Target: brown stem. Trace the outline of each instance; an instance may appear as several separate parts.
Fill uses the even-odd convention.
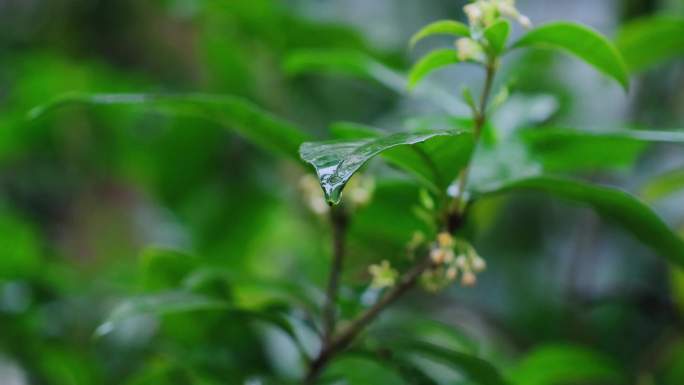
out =
[[[304,382],[306,384],[313,384],[319,376],[321,372],[335,355],[349,346],[356,336],[370,323],[387,307],[393,303],[416,284],[422,273],[433,265],[429,255],[419,263],[414,266],[400,278],[399,282],[370,308],[353,321],[334,338],[325,343],[318,356],[312,361],[308,372]]]
[[[326,294],[326,300],[323,311],[323,335],[324,343],[328,342],[334,333],[336,321],[336,307],[340,276],[342,271],[345,252],[345,241],[348,219],[346,214],[343,209],[337,206],[331,207],[330,216],[332,227],[333,251],[333,257]]]

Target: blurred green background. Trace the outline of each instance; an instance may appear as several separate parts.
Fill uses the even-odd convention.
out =
[[[329,230],[325,218],[310,211],[299,181],[309,170],[254,146],[217,120],[174,116],[143,108],[67,106],[34,121],[27,118],[28,110],[69,91],[174,93],[197,92],[237,95],[303,127],[315,137],[326,138],[332,121],[354,121],[397,131],[411,116],[431,116],[437,109],[428,99],[400,94],[379,83],[339,74],[291,74],[285,66],[288,56],[301,49],[359,50],[401,73],[431,44],[410,52],[405,42],[426,22],[444,18],[462,19],[463,0],[345,0],[0,0],[0,385],[173,384],[263,384],[273,377],[291,381],[302,375],[302,365],[291,342],[279,331],[237,315],[211,311],[133,318],[100,338],[93,334],[121,298],[185,287],[251,308],[282,307],[303,341],[313,340],[304,309],[320,300],[329,262]],[[374,327],[378,344],[395,333],[423,333],[473,351],[513,377],[530,373],[527,384],[684,384],[684,275],[618,228],[588,210],[538,195],[514,195],[480,204],[468,231],[489,267],[475,288],[453,287],[439,294],[413,293]],[[624,52],[635,75],[629,95],[577,61],[539,50],[508,59],[503,76],[515,79],[516,92],[496,116],[495,125],[511,130],[521,124],[548,124],[585,129],[631,126],[665,129],[684,127],[684,29],[671,36],[680,56],[641,61],[640,53]],[[382,259],[398,259],[414,231],[423,226],[411,211],[419,190],[400,175],[380,172],[372,202],[357,212],[350,231],[350,262],[344,278],[343,313],[352,314],[369,303],[367,266]],[[684,18],[684,3],[679,0],[519,0],[519,8],[537,24],[560,18],[583,22],[613,37],[633,22],[658,14],[665,22]],[[655,175],[682,174],[684,151],[675,145],[635,146],[624,159],[612,159],[609,143],[588,150],[597,157],[581,161],[598,165],[582,176],[614,185],[648,198],[643,186]],[[678,191],[650,202],[672,228],[684,228],[684,194]],[[349,358],[336,369],[364,373],[349,384],[402,383],[369,363]],[[445,70],[432,79],[457,95],[463,83],[477,87],[481,80],[475,68]],[[427,365],[439,384],[466,384],[462,376],[444,367]],[[616,166],[608,172],[599,165],[607,158]]]

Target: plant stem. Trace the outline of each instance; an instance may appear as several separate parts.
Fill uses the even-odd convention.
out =
[[[359,316],[353,321],[335,337],[325,343],[318,356],[312,361],[304,383],[307,384],[313,384],[316,380],[322,371],[336,354],[348,347],[358,334],[369,324],[386,308],[398,299],[415,285],[423,272],[432,266],[433,262],[428,255],[415,265],[400,278],[399,282],[372,306]]]
[[[473,132],[474,134],[474,152],[480,139],[482,131],[487,119],[486,111],[493,84],[493,82],[496,72],[496,60],[490,58],[486,65],[486,75],[485,82],[480,99],[478,110],[475,111]],[[459,177],[457,187],[457,194],[450,207],[448,217],[460,217],[462,214],[465,191],[470,171],[470,163],[468,163],[462,171]],[[452,226],[448,224],[455,221],[447,220],[449,231],[453,231]]]
[[[324,344],[328,342],[334,333],[336,324],[336,307],[340,276],[342,271],[345,252],[345,242],[348,220],[347,215],[343,208],[336,206],[332,206],[330,212],[330,217],[332,228],[333,252],[333,256],[326,294],[326,298],[323,310],[323,336]]]
[[[324,318],[324,336],[320,352],[314,360],[310,362],[309,368],[304,381],[305,385],[314,384],[324,369],[337,354],[347,348],[364,329],[369,324],[386,308],[397,300],[415,285],[422,273],[434,265],[429,254],[423,258],[400,278],[399,282],[390,290],[383,295],[375,304],[360,315],[336,335],[335,330],[335,306],[340,275],[344,253],[344,239],[347,221],[346,215],[339,209],[332,208],[331,219],[333,227],[333,263],[328,284],[327,299],[323,314]],[[474,130],[475,146],[479,141],[482,130],[486,122],[486,110],[491,91],[496,70],[496,61],[493,57],[486,65],[486,77],[479,107],[474,116]],[[460,175],[458,183],[459,188],[458,194],[447,211],[448,228],[451,233],[460,225],[460,221],[452,221],[450,217],[461,218],[462,203],[470,167],[469,163]]]

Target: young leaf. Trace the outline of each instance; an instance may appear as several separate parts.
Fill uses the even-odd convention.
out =
[[[633,196],[619,189],[594,185],[584,182],[570,179],[540,176],[506,182],[499,185],[477,193],[488,195],[499,194],[514,191],[537,191],[547,193],[560,198],[591,206],[600,214],[612,220],[634,235],[638,239],[649,246],[663,257],[680,266],[684,266],[684,241],[664,223],[656,213],[650,208]]]
[[[412,145],[426,141],[435,137],[461,135],[464,131],[448,131],[440,130],[431,132],[415,133],[397,133],[377,138],[338,141],[310,142],[301,145],[300,154],[303,160],[314,166],[323,190],[329,203],[334,204],[339,203],[342,190],[353,174],[370,159],[383,152],[398,146]]]
[[[376,60],[362,53],[354,51],[326,50],[301,50],[290,54],[285,60],[284,69],[291,76],[307,73],[321,73],[319,72],[350,75],[376,81],[380,84],[401,95],[407,95],[408,83],[404,75],[388,67]],[[455,114],[462,113],[465,108],[460,100],[441,88],[426,85],[415,91],[415,95],[428,97],[431,101],[445,110]]]
[[[533,47],[550,48],[565,51],[572,54],[593,66],[599,71],[620,83],[626,91],[629,87],[629,79],[625,63],[619,52],[609,40],[594,30],[582,25],[566,22],[555,22],[541,26],[530,31],[514,44],[512,48]]]
[[[468,26],[460,22],[449,20],[441,20],[429,24],[424,27],[413,35],[410,40],[410,48],[414,47],[418,42],[427,37],[435,35],[449,35],[458,37],[461,36],[470,36],[470,30]]]
[[[631,22],[623,26],[619,32],[616,43],[624,58],[630,73],[644,70],[671,59],[684,57],[684,18],[671,16],[658,15],[642,18]]]
[[[671,171],[656,177],[647,183],[642,190],[642,196],[648,201],[654,201],[665,198],[680,191],[684,190],[684,167]]]
[[[491,50],[493,54],[497,55],[503,52],[506,47],[506,43],[508,39],[510,32],[510,23],[508,20],[502,19],[493,24],[484,30],[484,36],[488,42]]]
[[[309,138],[301,129],[281,119],[245,100],[237,97],[226,95],[194,94],[167,95],[155,94],[106,94],[74,93],[63,95],[44,105],[36,107],[29,112],[29,118],[35,119],[55,109],[68,104],[79,104],[129,106],[135,106],[158,110],[163,113],[175,116],[186,116],[210,120],[228,126],[233,129],[240,135],[267,150],[298,160],[297,153],[300,144]]]
[[[425,76],[438,69],[446,66],[460,62],[456,49],[439,49],[428,54],[415,64],[409,73],[408,88],[411,89],[415,88]]]
[[[530,353],[513,369],[511,376],[514,385],[553,385],[561,383],[584,383],[621,384],[625,383],[626,377],[622,369],[611,359],[601,354],[585,348],[566,345],[548,345],[537,348]]]

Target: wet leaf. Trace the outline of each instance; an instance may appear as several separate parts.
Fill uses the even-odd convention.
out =
[[[412,145],[423,142],[436,137],[447,136],[464,135],[465,131],[448,131],[440,130],[431,132],[413,133],[398,133],[376,138],[348,140],[342,140],[319,142],[308,142],[301,145],[300,154],[303,160],[314,166],[327,200],[331,204],[339,203],[342,190],[353,174],[369,160],[385,151],[399,146]]]

